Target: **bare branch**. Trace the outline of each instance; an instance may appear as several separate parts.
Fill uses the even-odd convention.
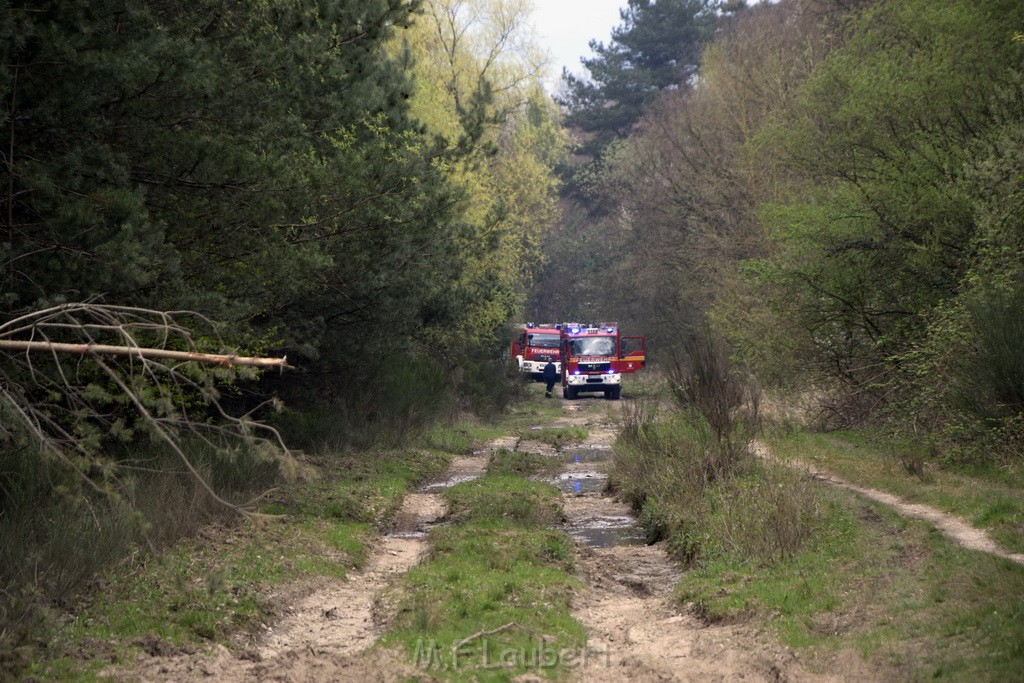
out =
[[[151,433],[177,455],[187,472],[214,501],[240,513],[244,510],[217,494],[192,463],[183,444],[187,438],[221,453],[235,443],[265,448],[277,458],[288,458],[289,452],[277,430],[254,420],[252,415],[275,400],[263,401],[240,417],[231,416],[219,403],[219,382],[236,376],[234,368],[286,368],[286,359],[242,356],[231,353],[212,353],[198,342],[225,345],[213,320],[187,311],[161,311],[86,302],[62,305],[22,315],[0,324],[0,407],[11,417],[6,426],[18,425],[26,437],[100,493],[114,493],[122,463],[105,458],[114,428],[130,438],[142,431]],[[6,438],[16,438],[17,430],[7,429]],[[215,368],[233,369],[230,373]]]
[[[245,357],[226,354],[213,354],[167,350],[163,349],[119,346],[100,344],[74,344],[54,342],[43,342],[8,340],[0,340],[0,350],[23,351],[49,351],[77,355],[103,355],[124,356],[138,358],[159,358],[207,363],[225,366],[274,367],[287,368],[286,358]]]

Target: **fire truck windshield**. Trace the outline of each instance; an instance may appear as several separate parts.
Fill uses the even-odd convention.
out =
[[[573,339],[571,343],[571,352],[573,356],[612,356],[615,352],[615,343],[613,337],[585,337]]]
[[[556,349],[559,347],[559,336],[556,334],[531,334],[529,337],[529,347]]]

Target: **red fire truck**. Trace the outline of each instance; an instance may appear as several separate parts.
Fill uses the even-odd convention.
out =
[[[526,323],[518,329],[511,345],[510,357],[516,365],[518,371],[536,380],[541,380],[543,376],[543,369],[548,362],[555,362],[556,369],[560,368],[559,355],[560,331],[557,325]]]
[[[562,323],[560,333],[560,354],[563,397],[572,401],[582,392],[603,392],[605,399],[616,400],[620,398],[622,375],[639,371],[646,365],[645,336],[622,336],[617,323],[602,323],[598,325],[588,325],[577,323]]]

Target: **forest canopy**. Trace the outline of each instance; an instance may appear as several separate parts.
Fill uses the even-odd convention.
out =
[[[825,397],[822,416],[829,425],[884,420],[900,433],[928,432],[948,444],[1000,441],[1000,452],[1017,442],[1022,412],[1022,296],[1021,128],[1024,123],[1024,6],[1011,0],[932,2],[925,0],[783,0],[777,3],[721,4],[694,72],[677,72],[669,87],[648,88],[636,120],[607,139],[599,160],[574,168],[567,216],[532,302],[543,311],[581,304],[600,308],[597,317],[627,321],[651,336],[653,348],[666,351],[707,327],[729,340],[735,356],[768,385]],[[585,62],[593,81],[568,80],[569,93],[590,93],[565,100],[579,139],[592,142],[591,113],[610,114],[618,97],[603,80],[616,63],[641,64],[648,50],[626,39],[638,33],[644,13],[664,3],[631,3],[612,44]],[[692,43],[691,24],[661,24],[682,45]],[[594,302],[582,299],[595,290],[603,293]]]
[[[5,181],[0,214],[4,223],[4,313],[10,316],[60,303],[93,299],[160,310],[193,310],[221,323],[225,340],[253,351],[275,350],[305,367],[304,386],[338,371],[374,376],[371,360],[390,350],[413,354],[419,342],[434,345],[431,355],[450,368],[483,348],[490,354],[502,327],[524,300],[540,232],[554,220],[552,163],[559,153],[552,109],[540,98],[534,72],[505,65],[502,44],[445,45],[432,26],[452,7],[406,0],[271,0],[252,7],[212,0],[186,5],[135,0],[11,4],[2,17]],[[454,61],[440,73],[429,70],[431,52],[449,50]]]

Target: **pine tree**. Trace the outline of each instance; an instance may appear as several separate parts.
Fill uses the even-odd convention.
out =
[[[581,61],[589,72],[590,78],[577,77],[567,71],[563,73],[567,93],[560,102],[568,111],[567,124],[593,136],[584,147],[585,152],[594,155],[612,140],[627,136],[652,98],[664,90],[690,87],[697,73],[701,47],[715,26],[715,0],[629,0],[628,6],[619,12],[623,23],[612,32],[612,40],[607,44],[594,40],[589,44],[596,56]]]

